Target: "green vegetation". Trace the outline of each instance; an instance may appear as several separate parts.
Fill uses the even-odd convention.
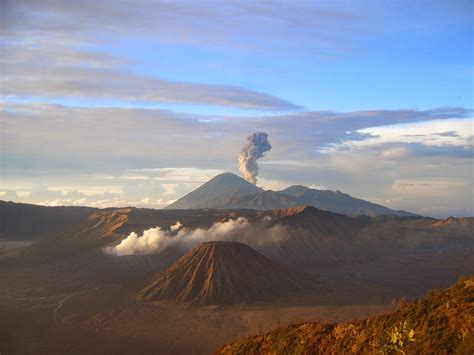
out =
[[[450,288],[435,290],[423,299],[412,302],[404,302],[397,311],[363,320],[342,324],[310,323],[289,326],[249,338],[241,339],[223,347],[218,352],[228,354],[377,354],[383,353],[400,354],[471,354],[474,350],[474,275],[460,280]]]

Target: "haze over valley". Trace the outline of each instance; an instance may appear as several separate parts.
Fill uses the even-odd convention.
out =
[[[158,349],[165,352],[211,352],[235,338],[268,330],[292,322],[323,320],[340,322],[388,311],[400,297],[419,297],[432,288],[446,286],[474,270],[474,218],[451,218],[440,220],[418,216],[350,216],[308,207],[267,210],[245,209],[218,209],[160,210],[129,208],[105,209],[74,207],[49,207],[1,202],[1,242],[0,256],[2,285],[2,343],[6,351],[53,353],[73,350],[91,353],[134,352],[153,353]],[[219,336],[210,338],[205,335],[211,331]]]

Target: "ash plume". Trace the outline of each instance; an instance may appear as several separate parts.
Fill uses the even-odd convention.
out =
[[[264,156],[264,153],[271,150],[271,146],[268,140],[268,134],[264,132],[255,132],[247,137],[248,142],[242,149],[239,157],[239,161],[240,165],[239,169],[243,174],[246,181],[256,185],[259,168],[257,162],[258,159]]]

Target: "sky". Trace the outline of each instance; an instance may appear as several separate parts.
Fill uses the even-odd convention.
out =
[[[239,174],[238,155],[248,136],[255,131],[267,132],[272,148],[260,161],[259,187],[276,190],[295,184],[340,191],[393,208],[438,217],[474,215],[473,99],[474,95],[474,2],[469,0],[363,1],[206,1],[0,0],[0,95],[0,199],[48,205],[84,205],[100,207],[129,206],[161,208],[189,192],[217,174],[228,171]]]

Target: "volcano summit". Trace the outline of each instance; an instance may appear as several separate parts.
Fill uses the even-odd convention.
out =
[[[140,292],[138,298],[144,300],[161,300],[166,299],[199,305],[215,304],[220,305],[228,305],[261,301],[267,301],[286,296],[296,296],[321,291],[320,283],[312,276],[292,270],[272,261],[248,246],[239,242],[218,241],[202,243],[180,259],[162,274],[158,275],[154,281]]]
[[[383,206],[353,197],[345,193],[337,191],[314,189],[299,185],[294,185],[280,191],[264,190],[234,174],[228,172],[216,176],[198,188],[166,207],[166,209],[195,209],[204,208],[227,209],[253,209],[260,210],[281,209],[302,206],[310,206],[329,211],[353,216],[360,215],[374,216],[385,215],[394,215],[403,217],[416,215],[402,210],[393,210]]]

